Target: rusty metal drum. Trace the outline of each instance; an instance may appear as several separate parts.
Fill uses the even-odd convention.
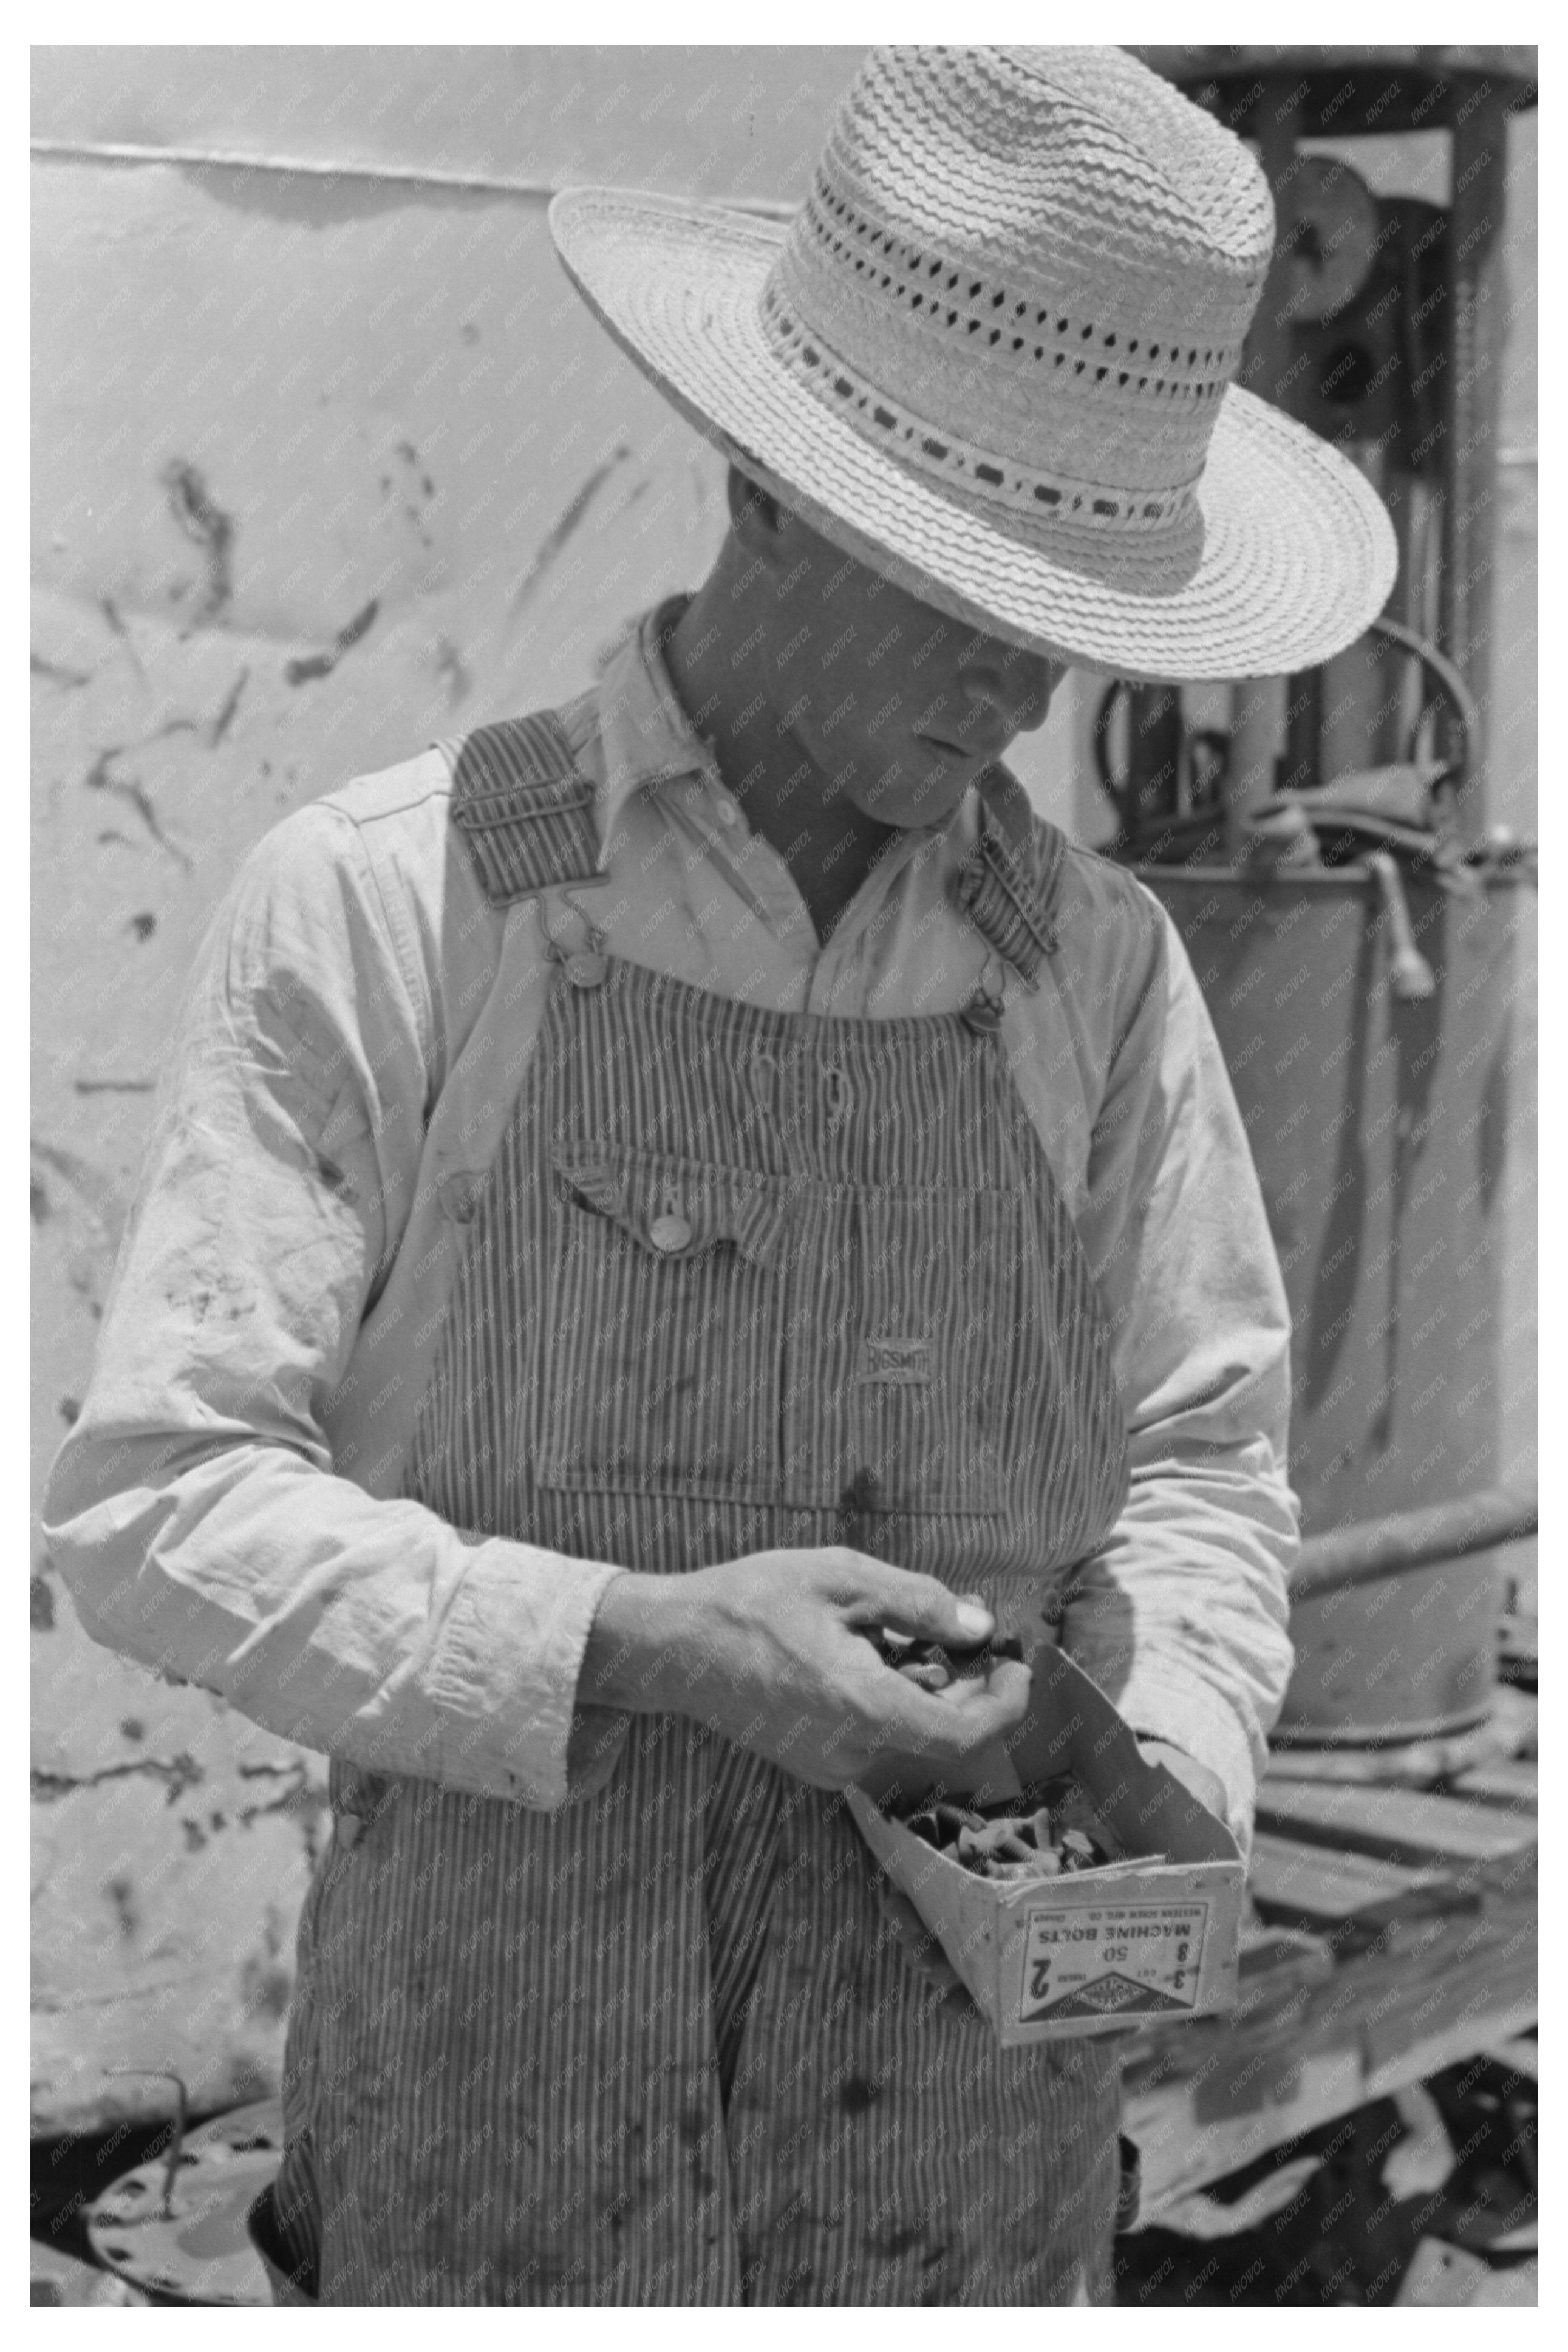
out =
[[[1437,985],[1413,1002],[1392,987],[1392,932],[1373,874],[1359,864],[1255,877],[1226,867],[1139,868],[1180,929],[1208,1003],[1253,1147],[1293,1319],[1291,1471],[1309,1536],[1410,1507],[1438,1504],[1495,1483],[1500,1460],[1503,1264],[1512,1185],[1508,1145],[1510,1093],[1528,1078],[1517,938],[1526,897],[1515,874],[1480,869],[1457,890],[1416,876],[1405,883],[1411,929]],[[1501,1573],[1492,1554],[1301,1596],[1291,1614],[1299,1657],[1277,1738],[1307,1742],[1405,1741],[1463,1727],[1488,1710]]]

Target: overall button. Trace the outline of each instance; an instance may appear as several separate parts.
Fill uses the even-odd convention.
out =
[[[666,1209],[651,1222],[648,1231],[649,1241],[660,1252],[673,1254],[686,1248],[692,1237],[692,1228],[688,1219],[675,1207],[667,1205]]]
[[[579,989],[594,989],[603,984],[607,975],[607,959],[602,955],[583,950],[569,955],[564,961],[563,969],[571,984]]]
[[[994,1034],[1000,1028],[1004,1013],[1004,1004],[999,999],[980,992],[962,1008],[961,1018],[973,1033],[983,1035]]]

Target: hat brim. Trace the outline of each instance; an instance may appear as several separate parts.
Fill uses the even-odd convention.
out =
[[[1105,674],[1160,682],[1278,676],[1312,667],[1353,642],[1381,612],[1397,571],[1397,545],[1386,511],[1367,480],[1331,446],[1267,404],[1232,385],[1222,402],[1198,495],[1204,538],[1195,571],[1178,587],[1141,592],[1121,575],[1115,585],[1015,537],[867,440],[780,363],[763,332],[758,299],[786,231],[784,226],[711,206],[615,189],[582,188],[557,194],[548,215],[560,259],[590,308],[637,365],[701,434],[826,538],[936,607],[1001,638]]]

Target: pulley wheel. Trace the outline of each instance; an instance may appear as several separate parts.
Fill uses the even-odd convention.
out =
[[[1377,203],[1367,184],[1350,165],[1328,156],[1297,155],[1291,177],[1279,192],[1283,307],[1290,319],[1297,323],[1321,322],[1342,310],[1364,286],[1376,258],[1379,221]]]

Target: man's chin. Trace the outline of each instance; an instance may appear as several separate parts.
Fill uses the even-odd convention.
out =
[[[905,830],[947,824],[956,812],[984,764],[952,750],[922,744],[919,769],[911,759],[901,763],[898,774],[881,779],[868,789],[862,804],[867,814],[886,824]]]

